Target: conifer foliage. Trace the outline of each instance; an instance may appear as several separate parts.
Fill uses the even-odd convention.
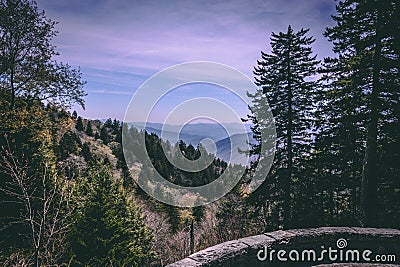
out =
[[[324,225],[355,225],[377,227],[397,227],[400,218],[399,195],[400,169],[395,162],[399,162],[399,110],[398,106],[400,88],[399,71],[399,7],[397,1],[369,1],[348,0],[338,2],[336,7],[337,13],[333,18],[337,25],[326,29],[325,35],[333,44],[333,51],[336,55],[332,58],[325,58],[321,67],[311,51],[312,38],[306,36],[307,30],[301,30],[295,34],[289,25],[287,33],[272,34],[270,54],[262,53],[262,59],[255,68],[256,82],[261,88],[253,95],[252,120],[255,125],[252,130],[256,141],[262,142],[260,133],[265,124],[267,100],[275,117],[277,133],[276,157],[271,171],[265,183],[249,200],[260,220],[267,217],[266,230],[282,227],[310,227]],[[260,145],[254,144],[250,153],[259,156]],[[318,70],[320,78],[317,82],[312,80]]]
[[[328,59],[337,70],[332,82],[336,84],[344,84],[336,94],[328,98],[330,103],[337,103],[336,108],[348,111],[352,114],[356,114],[352,123],[359,129],[365,129],[363,135],[355,142],[361,145],[363,155],[362,170],[358,171],[362,173],[361,188],[361,199],[359,215],[359,219],[363,225],[374,226],[379,225],[379,211],[387,209],[386,205],[379,206],[379,202],[386,202],[387,196],[394,197],[394,190],[399,187],[398,179],[399,175],[398,169],[394,164],[399,158],[399,154],[388,147],[399,147],[399,112],[398,105],[400,88],[399,73],[399,34],[400,24],[398,19],[400,14],[398,1],[390,0],[381,1],[375,0],[368,1],[354,0],[346,0],[338,3],[336,7],[337,15],[333,16],[336,25],[326,30],[325,34],[334,45],[334,51],[338,56],[336,61]],[[381,185],[392,185],[393,191],[380,190]],[[391,155],[389,160],[386,155]]]
[[[302,29],[296,33],[289,25],[287,32],[272,33],[271,42],[272,49],[270,54],[262,52],[262,59],[258,61],[254,71],[256,82],[260,87],[259,92],[253,95],[255,102],[252,112],[258,112],[260,121],[253,121],[257,127],[264,127],[260,124],[266,115],[259,110],[267,107],[259,102],[268,101],[275,120],[277,132],[276,140],[277,140],[274,168],[271,179],[276,180],[280,192],[276,192],[283,197],[277,201],[283,204],[278,209],[281,213],[282,219],[287,226],[291,225],[293,195],[291,195],[295,179],[302,183],[304,174],[302,167],[307,159],[308,153],[312,147],[311,137],[313,124],[312,112],[315,102],[315,92],[317,88],[317,83],[311,80],[316,73],[318,62],[312,52],[311,45],[314,41],[313,37],[307,36],[309,29]],[[260,139],[262,135],[256,135],[253,137]],[[257,153],[257,148],[253,152]]]
[[[154,256],[151,251],[152,241],[152,237],[141,216],[141,212],[127,196],[122,187],[119,183],[113,181],[110,172],[99,164],[96,165],[89,172],[90,184],[84,183],[81,192],[85,192],[81,197],[83,204],[78,216],[76,225],[72,232],[72,249],[79,266],[147,266]]]

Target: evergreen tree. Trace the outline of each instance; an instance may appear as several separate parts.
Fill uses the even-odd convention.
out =
[[[82,119],[80,116],[77,118],[76,127],[75,125],[76,129],[76,130],[81,131],[83,131],[84,126],[83,125]]]
[[[342,97],[348,99],[335,107],[340,109],[353,105],[356,112],[360,114],[359,118],[353,122],[357,127],[366,129],[365,137],[356,141],[361,145],[364,152],[361,183],[361,224],[368,226],[378,226],[379,210],[388,209],[383,206],[379,206],[379,199],[386,197],[379,194],[379,184],[391,184],[398,188],[399,184],[396,180],[400,169],[391,162],[382,162],[378,152],[384,148],[388,142],[398,146],[398,130],[399,112],[398,105],[400,84],[398,76],[399,56],[399,42],[398,33],[400,28],[399,17],[400,13],[398,1],[392,0],[379,1],[375,0],[366,1],[362,0],[346,0],[338,3],[336,7],[337,15],[333,16],[336,25],[326,30],[325,34],[334,45],[334,51],[338,56],[336,67],[340,69],[338,73],[337,81],[346,81]],[[394,169],[388,177],[380,177],[379,171],[384,172],[389,169]],[[362,100],[355,103],[348,103],[355,95]],[[398,158],[398,152],[391,156]],[[391,197],[397,195],[392,192]]]
[[[90,150],[89,143],[87,142],[83,144],[82,147],[81,153],[84,158],[86,162],[90,162],[93,158],[93,157]]]
[[[109,142],[109,136],[107,128],[104,126],[103,126],[100,131],[100,138],[106,146]]]
[[[104,127],[111,128],[112,128],[113,123],[111,118],[108,118],[104,124]]]
[[[111,127],[115,135],[116,134],[120,131],[121,124],[118,120],[114,119],[112,123]]]
[[[86,126],[86,128],[85,132],[88,136],[92,136],[94,135],[91,121],[89,119]]]
[[[135,205],[132,200],[128,198],[121,185],[113,181],[110,172],[99,164],[89,171],[90,184],[83,184],[82,192],[86,192],[82,196],[84,204],[77,219],[77,222],[71,235],[72,249],[78,266],[148,266],[153,258],[152,245],[152,236],[145,225],[141,216],[141,212]]]
[[[78,116],[76,111],[74,110],[71,116],[74,120],[76,120]]]
[[[364,151],[363,146],[363,137],[366,131],[359,124],[364,118],[363,113],[357,108],[365,101],[359,92],[350,86],[348,79],[344,79],[341,68],[337,59],[326,58],[323,63],[321,83],[323,84],[322,89],[319,93],[318,98],[318,106],[316,110],[317,124],[318,133],[315,140],[315,156],[313,164],[316,171],[316,185],[321,203],[319,207],[329,212],[321,213],[320,217],[325,224],[334,225],[353,225],[357,224],[355,213],[355,208],[357,202],[355,198],[358,193],[359,183],[362,167],[362,160]]]
[[[204,206],[197,206],[192,208],[192,214],[195,219],[196,222],[199,223],[201,222],[204,216],[205,211],[204,210]]]
[[[74,153],[76,154],[81,143],[79,138],[74,132],[68,131],[62,136],[55,150],[57,155],[58,159],[63,160],[67,158],[70,154]]]
[[[258,113],[257,121],[253,119],[254,126],[253,128],[254,138],[260,142],[265,142],[261,138],[260,127],[265,127],[265,112],[266,107],[263,101],[268,101],[275,119],[277,134],[276,138],[277,142],[274,167],[269,179],[275,180],[274,185],[278,198],[276,203],[282,203],[277,212],[282,220],[282,224],[285,228],[294,226],[293,215],[293,197],[294,181],[302,182],[305,178],[303,168],[308,158],[312,145],[313,110],[317,83],[311,80],[316,73],[318,63],[310,45],[314,42],[313,38],[307,36],[309,29],[302,29],[295,33],[290,25],[286,33],[281,32],[278,34],[272,33],[271,42],[272,49],[270,54],[262,52],[262,59],[255,68],[256,84],[262,88],[252,96],[255,101],[251,112]],[[255,145],[249,153],[257,156],[260,151],[260,146]],[[264,186],[269,187],[268,182]]]

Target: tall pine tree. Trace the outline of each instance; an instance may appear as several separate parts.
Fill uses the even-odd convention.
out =
[[[398,36],[399,28],[399,2],[394,0],[346,0],[338,3],[336,7],[337,15],[333,16],[336,25],[326,30],[325,34],[334,45],[334,52],[338,54],[336,66],[339,70],[335,82],[341,82],[344,87],[341,96],[343,100],[335,108],[346,110],[351,105],[353,111],[359,114],[357,120],[353,122],[357,127],[356,131],[365,131],[365,136],[357,141],[361,146],[364,152],[361,180],[361,198],[360,217],[362,225],[369,226],[378,226],[379,210],[385,210],[386,206],[378,204],[387,197],[380,194],[380,184],[392,184],[393,192],[385,192],[395,199],[396,195],[395,190],[399,188],[398,176],[400,170],[392,161],[399,158],[398,153],[391,152],[391,160],[385,162],[383,158],[385,153],[382,149],[386,147],[388,142],[393,146],[399,146],[398,133],[399,110],[398,106],[399,94],[399,40]],[[388,168],[392,170],[389,177],[380,177],[379,172],[387,173]],[[356,103],[350,103],[351,99],[355,99]],[[337,101],[336,97],[331,101]]]
[[[313,37],[307,36],[309,29],[302,29],[296,32],[289,26],[286,33],[272,33],[271,42],[272,49],[270,54],[262,52],[262,59],[258,61],[254,71],[256,84],[262,88],[256,94],[252,95],[255,105],[252,110],[259,113],[258,121],[252,121],[257,125],[253,129],[256,139],[262,138],[257,128],[261,122],[263,112],[256,110],[266,108],[260,101],[268,101],[275,119],[277,144],[274,165],[269,178],[277,183],[265,183],[276,190],[270,194],[272,198],[277,197],[274,202],[281,203],[280,207],[275,207],[280,220],[279,224],[285,228],[296,226],[293,219],[295,216],[293,206],[295,196],[292,190],[299,189],[299,185],[305,177],[303,167],[311,149],[313,119],[314,97],[317,84],[313,79],[319,63],[312,51],[311,45],[314,41]],[[257,154],[259,150],[256,145],[250,153]]]
[[[76,129],[76,130],[81,131],[83,131],[84,128],[82,118],[80,116],[77,118],[76,127],[75,125]]]
[[[94,135],[93,133],[92,124],[90,120],[88,120],[86,127],[85,133],[89,136],[93,136]]]

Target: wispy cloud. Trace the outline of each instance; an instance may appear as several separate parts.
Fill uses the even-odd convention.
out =
[[[260,50],[269,51],[269,37],[272,32],[285,31],[289,23],[296,29],[311,28],[310,32],[317,40],[313,48],[320,57],[331,55],[331,45],[322,35],[326,26],[332,24],[330,16],[334,11],[334,0],[268,0],[264,1],[254,0],[213,1],[190,1],[178,0],[166,1],[144,0],[138,1],[118,0],[38,0],[39,7],[46,10],[48,16],[60,22],[57,27],[60,32],[55,41],[61,53],[60,59],[76,66],[81,66],[88,83],[87,90],[100,96],[107,94],[98,92],[99,88],[107,88],[104,92],[122,92],[126,90],[129,94],[151,75],[169,66],[189,61],[213,61],[229,65],[252,77],[252,70],[260,56]],[[99,98],[90,98],[86,101],[95,101]],[[121,117],[122,111],[114,115]]]
[[[94,89],[95,90],[91,89],[90,90],[86,90],[86,92],[90,94],[90,93],[103,94],[107,94],[124,95],[130,95],[132,96],[133,94],[129,92],[125,91],[108,90],[104,89],[96,89],[98,90]]]
[[[58,1],[42,0],[38,3],[49,11],[50,15],[59,21],[60,34],[57,40],[63,56],[77,65],[131,71],[144,68],[148,72],[155,72],[173,64],[196,60],[209,60],[231,65],[250,75],[252,67],[259,56],[259,51],[268,47],[270,32],[286,30],[288,24],[292,24],[295,28],[312,27],[311,33],[321,41],[316,44],[318,52],[325,54],[331,49],[324,49],[329,45],[321,35],[325,25],[329,23],[334,4],[332,0],[275,1],[214,1],[104,1]]]

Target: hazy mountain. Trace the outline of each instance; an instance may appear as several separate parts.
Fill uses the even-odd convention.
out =
[[[161,132],[163,129],[163,139],[167,140],[171,143],[176,143],[177,140],[174,138],[178,132],[179,134],[179,140],[183,141],[187,144],[191,144],[196,146],[205,138],[210,138],[215,142],[216,150],[216,157],[233,164],[247,164],[247,159],[246,155],[238,153],[238,148],[245,151],[249,146],[245,144],[237,145],[232,149],[232,156],[230,160],[231,144],[237,144],[242,140],[248,136],[250,143],[254,143],[250,129],[251,125],[247,124],[231,123],[226,123],[222,125],[210,123],[206,123],[188,124],[184,126],[178,125],[155,123],[133,122],[128,124],[140,130],[144,129],[146,124],[146,129],[149,133],[153,133],[161,137]],[[212,147],[205,145],[207,151],[212,152]],[[243,124],[247,133],[243,133]],[[232,134],[229,136],[228,131]]]
[[[146,130],[151,131],[157,134],[161,132],[161,130],[165,131],[179,133],[183,137],[179,138],[186,142],[185,137],[189,135],[190,139],[197,140],[192,136],[197,136],[205,138],[210,138],[216,142],[223,139],[228,137],[230,135],[239,134],[243,134],[243,124],[246,132],[250,132],[250,124],[228,123],[224,123],[223,125],[212,123],[207,123],[187,124],[182,127],[182,125],[175,125],[169,124],[136,122],[132,122],[127,124],[140,130],[144,129],[146,124]],[[196,146],[199,142],[198,140],[196,143],[191,143]]]
[[[176,136],[177,132],[164,130],[162,138],[165,140],[167,140],[172,144],[176,144],[179,140],[183,140],[186,144],[191,144],[195,146],[197,146],[204,137],[196,135],[193,135],[185,133],[179,133],[179,137],[176,141]],[[162,130],[151,127],[146,127],[147,132],[156,134],[157,136],[161,137],[161,131]]]
[[[246,134],[235,134],[231,136],[218,141],[216,144],[217,150],[216,157],[217,157],[227,162],[234,164],[238,164],[247,165],[247,156],[244,154],[240,154],[238,148],[243,151],[247,150],[250,146],[244,143],[240,144],[240,146],[235,146],[231,151],[231,144],[238,144],[246,139]],[[253,137],[252,138],[252,133],[248,132],[247,136],[250,143],[254,143],[255,141]],[[230,155],[232,150],[232,156]]]

